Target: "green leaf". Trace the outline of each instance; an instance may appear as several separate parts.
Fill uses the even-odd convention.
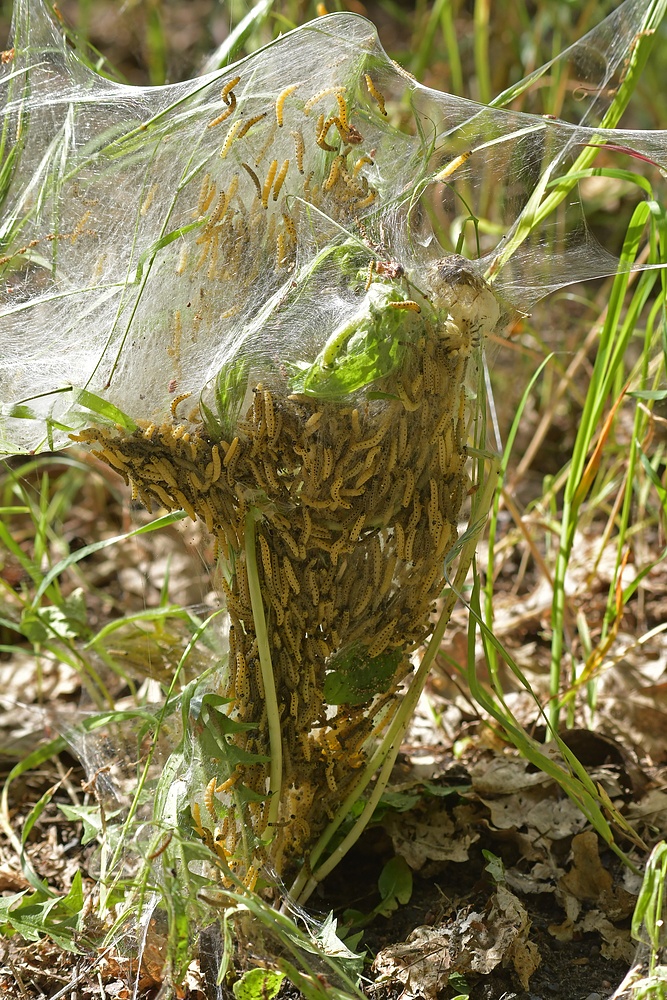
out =
[[[23,874],[28,881],[38,892],[50,897],[57,897],[56,893],[49,887],[45,880],[39,878],[26,854],[25,847],[33,827],[52,798],[61,783],[57,783],[48,789],[33,806],[28,814],[24,823],[21,835],[21,848],[20,861]]]
[[[34,645],[44,644],[49,636],[49,630],[40,612],[42,608],[34,612],[30,609],[26,609],[21,618],[20,628],[23,635]],[[48,609],[52,611],[57,609]]]
[[[136,423],[127,415],[114,405],[107,400],[88,390],[82,389],[77,392],[76,398],[79,404],[95,413],[105,421],[113,425],[118,425],[130,433],[137,429]]]
[[[378,887],[382,901],[375,909],[376,914],[382,916],[388,916],[397,909],[399,905],[404,905],[408,903],[411,897],[413,888],[413,881],[412,872],[404,858],[398,854],[385,865],[378,879]]]
[[[74,876],[70,889],[57,905],[59,910],[60,909],[71,914],[77,914],[81,912],[84,900],[83,895],[83,889],[81,872],[78,868]]]
[[[326,955],[336,959],[349,971],[360,972],[363,967],[363,954],[356,953],[339,937],[337,929],[337,920],[330,911],[315,936],[315,941]]]
[[[394,307],[406,300],[405,295],[393,285],[379,282],[372,285],[355,313],[333,331],[315,361],[292,379],[292,390],[323,399],[336,399],[358,390],[391,373],[401,362],[405,352],[406,343],[423,326],[418,313]]]
[[[21,630],[28,640],[34,644],[43,643],[54,636],[64,640],[78,638],[85,629],[85,616],[82,622],[80,615],[86,611],[74,593],[65,603],[63,607],[48,606],[26,609],[21,619]]]
[[[497,884],[503,884],[505,881],[505,870],[504,865],[501,859],[488,850],[484,849],[482,853],[487,862],[485,868],[493,881]]]
[[[654,952],[665,945],[665,919],[667,915],[667,842],[661,841],[654,847],[648,862],[632,920],[631,933],[634,940],[650,945]]]
[[[34,420],[38,419],[35,413],[31,408],[24,404],[15,404],[10,411],[10,417],[16,419],[25,419]]]
[[[378,810],[386,811],[391,810],[395,812],[405,812],[410,810],[421,800],[422,796],[420,792],[389,792],[385,791],[380,800],[376,814],[377,815]]]
[[[356,649],[343,651],[331,660],[331,669],[326,675],[324,685],[324,698],[331,705],[343,704],[360,705],[370,701],[376,694],[386,692],[389,688],[403,656],[401,650],[394,650],[369,660],[363,652]]]
[[[447,797],[453,795],[459,795],[470,791],[471,784],[449,785],[441,785],[431,781],[425,780],[421,782],[426,794],[431,796],[441,798]]]
[[[245,972],[240,980],[233,984],[233,992],[237,1000],[273,1000],[279,991],[286,974],[280,971],[260,968],[256,968]]]
[[[87,611],[86,598],[83,589],[79,587],[72,591],[66,598],[63,603],[63,608],[67,615],[72,627],[77,629],[77,633],[80,637],[87,629]]]
[[[201,696],[194,695],[190,703],[190,709],[195,718],[204,706],[209,706],[216,708],[233,703],[234,699],[224,697],[214,692],[208,692]],[[248,725],[239,723],[239,732]]]
[[[248,381],[248,360],[244,357],[233,360],[221,368],[212,386],[206,388],[204,393],[205,397],[212,391],[214,407],[210,407],[205,399],[200,400],[201,411],[209,433],[218,440],[226,436],[231,440],[246,393]]]
[[[655,488],[663,508],[667,510],[667,490],[661,481],[659,476],[652,466],[648,458],[643,451],[640,451],[640,460],[648,477]]]
[[[464,976],[459,973],[455,972],[450,975],[448,986],[449,984],[453,990],[458,990],[459,992],[457,996],[452,998],[452,1000],[469,1000],[470,992],[470,988],[467,983]]]
[[[41,887],[29,895],[20,893],[2,900],[0,906],[0,917],[4,918],[5,924],[28,941],[37,941],[44,936],[48,936],[62,948],[74,952],[78,951],[76,936],[79,929],[80,917],[83,907],[83,893],[81,873],[77,870],[69,891],[64,897],[49,897]]]
[[[59,804],[59,809],[69,820],[74,822],[79,821],[83,823],[83,832],[80,843],[84,846],[102,835],[103,827],[101,813],[99,805],[89,805],[91,806],[77,805]]]
[[[251,764],[266,763],[270,759],[264,755],[254,754],[235,745],[233,737],[240,733],[255,729],[257,725],[250,723],[242,723],[232,719],[222,710],[231,701],[213,692],[202,694],[196,693],[188,699],[189,714],[194,721],[198,749],[201,759],[225,763],[227,772],[224,776],[229,777],[238,764]]]
[[[632,398],[650,401],[661,401],[667,399],[667,389],[665,390],[632,390],[627,392],[627,396]]]

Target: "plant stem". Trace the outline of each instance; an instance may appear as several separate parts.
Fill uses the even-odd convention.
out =
[[[251,510],[246,516],[244,540],[249,591],[257,641],[261,673],[264,686],[270,749],[269,790],[270,800],[266,827],[274,828],[278,817],[282,779],[282,738],[275,682],[260,584],[257,567],[255,528],[256,513]]]
[[[566,605],[565,580],[578,526],[580,510],[593,484],[596,467],[593,463],[595,454],[588,458],[601,421],[604,408],[613,393],[615,375],[622,365],[627,346],[655,281],[655,275],[650,272],[642,275],[624,318],[622,313],[629,277],[629,267],[635,260],[651,215],[651,202],[642,202],[636,208],[628,228],[621,257],[623,267],[618,273],[613,285],[604,326],[601,332],[593,371],[572,453],[563,502],[558,552],[554,574],[551,622],[552,626],[552,642],[550,676],[549,728],[554,736],[558,731],[561,704],[559,699],[562,677],[562,662],[565,655]]]

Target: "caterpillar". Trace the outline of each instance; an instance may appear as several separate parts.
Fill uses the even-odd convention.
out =
[[[373,202],[377,196],[377,191],[370,189],[368,195],[363,199],[356,203],[356,209],[362,209],[370,206]]]
[[[421,313],[421,306],[416,302],[412,300],[406,300],[402,301],[389,303],[390,308],[407,311],[412,311],[417,313]]]
[[[287,213],[283,211],[282,216],[285,228],[292,242],[296,244],[296,228],[293,220],[291,216]]]
[[[171,414],[174,419],[176,418],[176,410],[180,403],[191,396],[193,392],[186,392],[179,395],[172,400],[170,408]]]
[[[329,152],[334,152],[336,147],[332,146],[326,141],[326,137],[331,126],[334,122],[333,118],[328,119],[325,123],[325,118],[324,114],[321,114],[318,119],[316,134],[316,144],[322,149]]]
[[[239,448],[239,438],[235,437],[229,446],[225,455],[223,462],[225,468],[228,468],[236,454]]]
[[[345,158],[339,155],[334,158],[327,178],[323,184],[323,190],[327,191],[327,192],[331,190],[341,174],[341,166]]]
[[[372,659],[380,655],[386,649],[389,644],[399,618],[392,618],[376,635],[373,641],[368,647],[368,656]]]
[[[370,75],[366,73],[364,76],[369,93],[377,105],[382,115],[386,117],[387,114],[384,97],[376,87]]]
[[[237,695],[241,698],[242,702],[247,702],[250,697],[250,684],[246,660],[242,652],[239,649],[236,654],[236,683],[235,683]]]
[[[223,87],[221,91],[221,99],[225,104],[229,104],[231,100],[235,100],[234,96],[232,93],[233,89],[240,81],[240,76],[236,76]]]
[[[472,149],[452,159],[434,178],[435,181],[442,181],[449,177],[467,161],[472,155]]]
[[[303,165],[305,149],[305,145],[302,133],[297,130],[291,131],[291,133],[295,146],[295,153],[298,170],[300,174],[304,174],[304,165]]]
[[[317,93],[308,100],[303,107],[303,111],[305,115],[308,115],[316,103],[317,103],[327,95],[343,93],[346,87],[342,86],[333,86],[324,89]]]
[[[258,177],[254,170],[245,162],[242,162],[241,166],[244,168],[250,177],[256,189],[258,199],[262,200],[261,199],[262,195],[262,187]]]
[[[262,195],[261,200],[263,208],[267,209],[269,196],[273,185],[278,165],[277,159],[273,159],[269,167],[262,191]]]
[[[413,495],[415,482],[414,481],[414,474],[412,470],[408,468],[405,472],[406,483],[403,497],[401,503],[402,507],[407,508],[409,505]]]
[[[222,112],[219,116],[209,123],[207,127],[210,128],[214,127],[222,123],[234,113],[236,106],[236,100],[234,96],[233,103]]]
[[[354,166],[353,171],[353,176],[356,177],[362,168],[365,164],[374,165],[374,161],[367,153],[358,159]]]
[[[220,158],[224,160],[226,158],[231,146],[235,139],[243,124],[241,120],[238,120],[233,123],[228,131],[220,153]]]
[[[259,539],[262,563],[263,565],[267,582],[273,583],[273,574],[270,549],[267,540],[260,533]]]
[[[287,556],[283,556],[283,571],[289,585],[297,596],[300,594],[301,588],[291,563]]]
[[[339,108],[339,117],[341,126],[346,132],[348,128],[347,106],[342,93],[336,93],[335,97]]]
[[[287,98],[299,88],[300,84],[294,84],[285,88],[277,98],[275,107],[276,111],[276,118],[278,127],[283,128],[283,117],[284,105]]]
[[[283,163],[276,177],[273,192],[273,200],[277,201],[281,189],[287,175],[290,161],[287,158]]]
[[[257,123],[267,116],[267,112],[263,112],[247,120],[242,126],[236,138],[240,139],[244,137],[253,125]]]

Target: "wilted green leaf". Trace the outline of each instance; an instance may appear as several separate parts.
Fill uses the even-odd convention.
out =
[[[277,994],[285,977],[285,973],[275,970],[256,968],[248,971],[233,986],[233,992],[237,1000],[272,1000]]]
[[[367,703],[375,694],[387,691],[395,674],[403,654],[399,651],[392,651],[371,659],[367,658],[362,651],[356,649],[343,652],[330,661],[331,670],[326,675],[324,685],[324,699],[331,704],[344,704],[357,705]]]

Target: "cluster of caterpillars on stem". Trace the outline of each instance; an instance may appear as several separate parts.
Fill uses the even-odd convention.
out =
[[[218,542],[226,570],[222,582],[231,623],[228,677],[223,694],[235,700],[234,717],[256,727],[235,737],[244,750],[260,755],[268,753],[268,725],[244,545],[245,516],[251,507],[257,510],[257,567],[263,598],[282,729],[284,802],[267,854],[280,873],[290,867],[346,794],[373,738],[386,725],[396,705],[397,687],[411,669],[407,653],[425,638],[434,601],[442,588],[445,557],[457,538],[457,523],[468,486],[466,470],[465,383],[471,332],[462,321],[457,336],[433,328],[425,318],[419,339],[409,347],[401,370],[376,383],[382,397],[357,404],[327,401],[256,383],[253,401],[230,440],[212,441],[203,428],[189,429],[175,421],[180,398],[172,403],[173,422],[146,424],[130,435],[102,427],[89,428],[75,439],[96,445],[95,453],[117,470],[149,509],[157,504],[171,510],[179,508],[202,520]],[[388,685],[359,704],[326,705],[324,679],[338,653],[357,649],[367,660],[398,650],[403,654]],[[257,795],[249,816],[255,835],[267,840],[266,765],[248,764],[238,780]]]

